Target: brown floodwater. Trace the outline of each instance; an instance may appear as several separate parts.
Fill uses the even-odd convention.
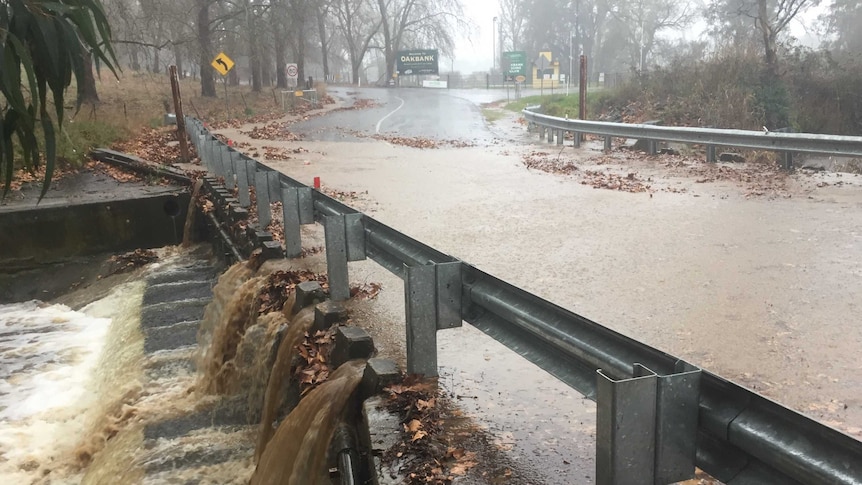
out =
[[[272,166],[308,184],[318,175],[326,187],[362,193],[348,203],[401,231],[566,308],[739,383],[854,436],[862,439],[862,381],[858,356],[862,348],[862,328],[855,323],[862,285],[862,179],[849,174],[792,175],[783,191],[750,198],[745,187],[730,181],[705,182],[639,159],[599,165],[597,146],[559,151],[526,136],[523,127],[506,118],[496,123],[494,140],[481,146],[422,150],[379,142],[285,142],[251,140],[236,132],[226,132],[231,139],[262,145],[308,148],[294,159],[270,162]],[[593,472],[594,404],[472,328],[439,332],[439,351],[442,381],[460,405],[494,436],[502,449],[544,476],[546,483],[582,483]],[[534,150],[544,150],[595,170],[634,171],[660,189],[651,194],[595,189],[574,177],[526,170],[521,157]],[[376,322],[375,337],[393,356],[403,352],[403,284],[371,261],[350,264],[351,280],[383,282],[378,311],[391,323]]]

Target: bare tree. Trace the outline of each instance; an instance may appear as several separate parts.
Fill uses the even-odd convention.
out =
[[[369,0],[336,0],[335,5],[335,13],[338,20],[339,28],[344,39],[351,68],[352,82],[358,84],[361,67],[371,41],[379,31],[383,20],[378,16]]]
[[[514,51],[519,50],[523,46],[526,27],[526,23],[528,19],[527,10],[529,6],[524,0],[500,0],[499,5],[501,13],[501,31],[502,39],[500,43],[506,48],[506,45]]]
[[[452,34],[464,12],[459,0],[376,0],[381,20],[384,54],[386,65],[386,78],[391,79],[395,71],[395,59],[397,51],[404,47],[406,41],[435,47],[445,54],[451,54],[454,50],[454,39]]]
[[[655,44],[657,35],[664,31],[669,30],[681,29],[688,25],[693,17],[693,11],[687,1],[680,2],[673,0],[623,0],[617,2],[611,10],[612,15],[619,20],[623,28],[621,33],[627,42],[631,65],[640,72],[644,70]]]
[[[205,97],[216,97],[216,92],[214,76],[214,70],[210,64],[213,56],[215,55],[212,40],[212,34],[210,22],[210,9],[216,0],[195,0],[197,12],[197,37],[199,48],[199,60],[201,80],[201,95]]]
[[[755,29],[760,35],[763,50],[764,68],[759,89],[759,98],[764,114],[764,122],[770,128],[786,126],[788,105],[787,94],[781,79],[778,55],[779,40],[792,20],[808,8],[819,3],[819,0],[714,0],[709,8],[731,18],[736,17],[753,22]]]
[[[826,34],[830,36],[829,40],[825,43],[827,47],[839,52],[857,54],[862,53],[862,29],[859,28],[862,23],[862,2],[841,0],[834,0],[820,20],[824,25]]]
[[[318,35],[320,43],[321,53],[321,60],[323,69],[324,79],[328,80],[330,76],[329,60],[330,35],[328,32],[326,19],[331,11],[334,0],[328,0],[326,1],[321,1],[317,3],[315,12],[318,28]]]

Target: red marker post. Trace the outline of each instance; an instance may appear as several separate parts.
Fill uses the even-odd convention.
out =
[[[321,183],[320,178],[321,177],[317,176],[315,178],[314,176],[313,182],[314,188],[319,190],[321,187]]]

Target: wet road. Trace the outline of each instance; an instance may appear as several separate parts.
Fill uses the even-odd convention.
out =
[[[319,175],[327,187],[368,193],[349,203],[409,235],[591,319],[731,379],[860,438],[862,434],[862,385],[858,355],[862,349],[862,329],[856,323],[862,278],[862,196],[857,177],[844,176],[845,183],[815,189],[799,188],[788,198],[748,198],[733,184],[704,183],[641,166],[639,172],[686,189],[686,193],[631,193],[594,189],[573,178],[527,170],[520,161],[523,154],[546,147],[509,118],[487,125],[477,104],[488,100],[486,91],[459,93],[413,90],[362,90],[358,96],[383,100],[375,110],[340,112],[291,127],[309,135],[299,144],[310,151],[296,159],[270,162],[275,167],[307,183]],[[442,380],[462,407],[491,432],[500,447],[547,483],[589,483],[593,472],[594,405],[527,362],[470,327],[438,333]],[[381,131],[398,130],[400,135],[485,140],[472,148],[420,150],[368,139],[335,141],[343,129],[371,132],[380,123]],[[403,317],[402,282],[371,262],[351,263],[352,280],[383,282],[380,304],[396,322]],[[385,352],[403,350],[403,325],[378,329]],[[559,155],[577,160],[598,155],[597,151],[567,149]],[[435,107],[414,116],[409,106]],[[434,119],[434,113],[458,113]]]
[[[464,91],[439,91],[419,89],[340,89],[333,92],[341,98],[374,102],[371,108],[339,110],[324,117],[313,118],[290,128],[295,132],[303,135],[312,140],[327,141],[360,140],[370,135],[383,134],[407,137],[425,137],[445,140],[468,139],[479,141],[487,141],[491,138],[484,125],[480,110],[474,101],[463,96]],[[488,101],[496,100],[499,94],[488,95]]]

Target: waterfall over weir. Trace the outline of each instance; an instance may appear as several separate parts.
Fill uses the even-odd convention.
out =
[[[289,380],[296,367],[296,351],[312,322],[310,309],[296,315],[278,310],[260,315],[258,297],[272,268],[259,269],[255,261],[236,264],[217,277],[220,265],[204,250],[161,249],[159,261],[105,294],[95,292],[80,310],[33,301],[0,306],[0,465],[0,482],[28,484],[288,484],[305,485],[329,483],[329,443],[334,430],[343,422],[347,405],[364,372],[364,361],[350,361],[331,373],[328,380],[307,393],[292,412],[285,416]],[[88,300],[84,289],[76,299]]]

